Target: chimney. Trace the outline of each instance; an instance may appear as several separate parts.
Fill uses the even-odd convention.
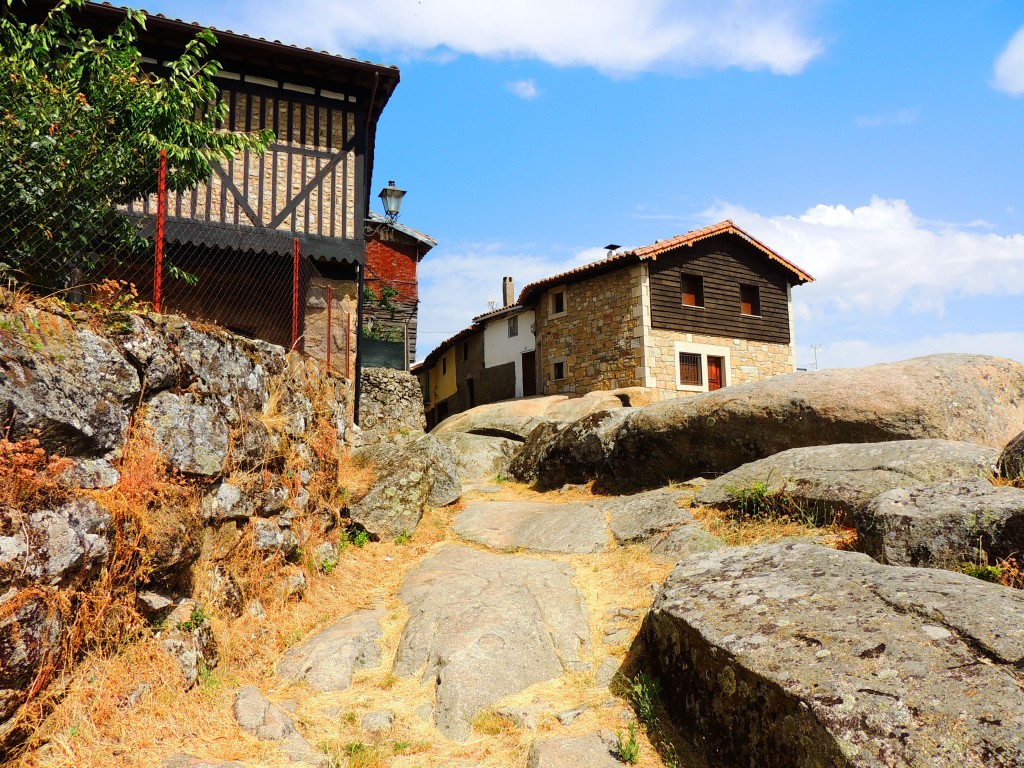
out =
[[[513,277],[507,276],[503,278],[502,285],[503,307],[509,307],[515,303],[514,288]]]

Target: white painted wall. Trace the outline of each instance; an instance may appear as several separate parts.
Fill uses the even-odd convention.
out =
[[[489,368],[513,362],[515,366],[515,397],[523,397],[523,387],[522,354],[535,350],[535,339],[534,330],[535,314],[531,308],[518,314],[518,336],[508,337],[508,316],[501,317],[486,323],[484,331],[484,367]]]

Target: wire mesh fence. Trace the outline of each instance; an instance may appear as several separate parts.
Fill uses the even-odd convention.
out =
[[[53,295],[70,302],[97,302],[120,290],[160,312],[180,314],[194,320],[215,324],[238,334],[306,352],[329,363],[331,368],[349,377],[354,376],[358,327],[358,282],[354,271],[325,270],[303,252],[302,241],[289,231],[193,219],[168,213],[166,188],[161,167],[140,175],[133,184],[92,177],[86,169],[54,175],[53,169],[25,162],[19,167],[0,170],[0,278],[39,295]]]

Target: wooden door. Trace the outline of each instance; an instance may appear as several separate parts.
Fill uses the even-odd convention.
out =
[[[720,357],[709,356],[707,359],[708,377],[708,390],[713,391],[722,388],[723,384],[723,376],[724,360]]]
[[[532,351],[522,354],[523,390],[523,396],[532,396],[537,394],[536,377],[536,352]]]

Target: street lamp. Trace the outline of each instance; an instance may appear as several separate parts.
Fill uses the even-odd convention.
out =
[[[387,187],[383,188],[378,195],[382,201],[385,213],[387,217],[392,223],[398,218],[402,201],[406,191],[396,187],[395,181],[390,180]]]

